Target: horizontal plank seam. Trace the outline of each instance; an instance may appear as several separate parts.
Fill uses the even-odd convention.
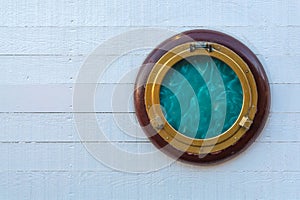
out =
[[[76,25],[10,25],[1,25],[0,28],[214,28],[212,29],[219,28],[288,28],[286,27],[293,28],[300,28],[300,25],[291,24],[277,25],[269,25],[271,24],[265,25],[250,25],[252,24],[246,25],[214,25],[213,27],[206,25],[167,25],[163,26],[151,25],[78,25],[74,24]]]
[[[70,173],[74,172],[95,173],[121,173],[118,171],[113,169],[107,170],[74,170],[70,169],[72,170],[0,170],[0,173],[11,173],[9,172],[16,173]],[[205,173],[214,172],[219,173],[242,173],[246,172],[257,173],[300,173],[300,170],[216,170],[208,171],[206,170],[202,172]],[[179,171],[173,170],[168,170],[168,172],[177,172]],[[146,174],[144,175],[151,173],[157,173],[155,172],[151,172],[147,173],[140,173],[141,174]],[[132,176],[140,174],[138,173],[134,173],[136,174],[131,174]],[[201,170],[200,168],[199,171]]]
[[[124,143],[129,144],[151,144],[151,142],[147,139],[143,139],[145,140],[129,140],[111,141],[110,140],[104,141],[0,141],[0,144],[106,144],[111,143],[120,144]],[[260,144],[262,143],[271,144],[296,144],[300,143],[300,141],[279,141],[273,140],[275,141],[257,141],[253,142],[256,143]]]
[[[0,112],[0,114],[135,114],[135,112],[134,111],[122,112],[102,111],[104,112],[42,112],[40,111],[34,112],[30,111],[32,112]],[[300,114],[300,111],[293,112],[275,111],[271,111],[270,114]]]

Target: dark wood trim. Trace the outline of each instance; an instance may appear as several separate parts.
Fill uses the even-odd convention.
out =
[[[144,131],[155,146],[174,158],[179,158],[180,160],[195,163],[202,163],[202,164],[222,161],[237,155],[248,147],[257,137],[262,130],[268,117],[270,106],[270,90],[268,80],[266,74],[262,65],[254,53],[246,46],[235,38],[220,32],[209,30],[193,30],[181,33],[170,38],[162,43],[151,52],[145,60],[138,74],[136,81],[134,95],[134,101],[136,114],[140,124],[143,127]],[[193,41],[205,41],[218,43],[227,47],[234,51],[236,53],[246,62],[254,76],[257,85],[258,99],[257,112],[252,125],[245,135],[233,145],[217,153],[212,154],[208,154],[203,157],[196,155],[192,155],[185,152],[181,152],[170,145],[159,136],[150,124],[148,116],[146,112],[144,97],[145,90],[144,86],[146,83],[148,75],[156,62],[169,50],[170,50],[176,46],[187,42],[191,42]]]

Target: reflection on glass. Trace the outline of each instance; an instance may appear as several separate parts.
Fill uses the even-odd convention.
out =
[[[217,136],[229,129],[234,124],[240,113],[243,101],[243,93],[240,81],[235,73],[229,66],[219,59],[206,56],[192,56],[178,62],[169,70],[164,79],[160,91],[160,102],[166,119],[173,128],[185,135],[192,138],[201,139],[209,138]],[[193,92],[189,92],[188,88],[192,88]],[[192,130],[197,130],[196,133]]]

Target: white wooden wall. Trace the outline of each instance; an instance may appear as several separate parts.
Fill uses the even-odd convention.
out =
[[[104,0],[2,0],[0,4],[0,168],[0,200],[82,199],[300,199],[300,105],[299,101],[300,85],[300,0],[220,0],[158,1],[142,0],[138,1]],[[72,107],[72,96],[77,74],[86,57],[105,40],[129,30],[149,27],[160,27],[179,32],[197,28],[208,28],[225,32],[234,36],[246,44],[257,54],[264,66],[269,77],[272,94],[272,104],[270,117],[266,127],[254,144],[238,157],[220,165],[205,167],[192,166],[176,162],[165,168],[156,172],[136,174],[121,172],[106,167],[91,156],[80,142],[75,126]],[[100,103],[95,106],[100,126],[112,135],[107,136],[123,147],[132,151],[152,150],[153,146],[146,138],[138,139],[126,135],[115,126],[110,108],[107,103]],[[117,83],[115,77],[120,76],[133,67],[139,66],[149,51],[139,51],[125,56],[115,62],[102,81],[104,91],[108,91]],[[123,84],[125,95],[132,91],[135,76]],[[134,113],[119,109],[116,114],[125,119],[134,117]],[[128,129],[134,134],[144,134],[138,129],[129,125]],[[109,100],[110,94],[105,99]]]

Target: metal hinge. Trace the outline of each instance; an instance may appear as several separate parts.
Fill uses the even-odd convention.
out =
[[[247,129],[248,130],[253,122],[254,121],[250,120],[248,116],[244,116],[240,122],[239,125]]]
[[[193,52],[198,49],[205,49],[209,52],[212,52],[213,50],[213,49],[212,45],[206,42],[195,42],[197,43],[190,44],[190,52]]]

